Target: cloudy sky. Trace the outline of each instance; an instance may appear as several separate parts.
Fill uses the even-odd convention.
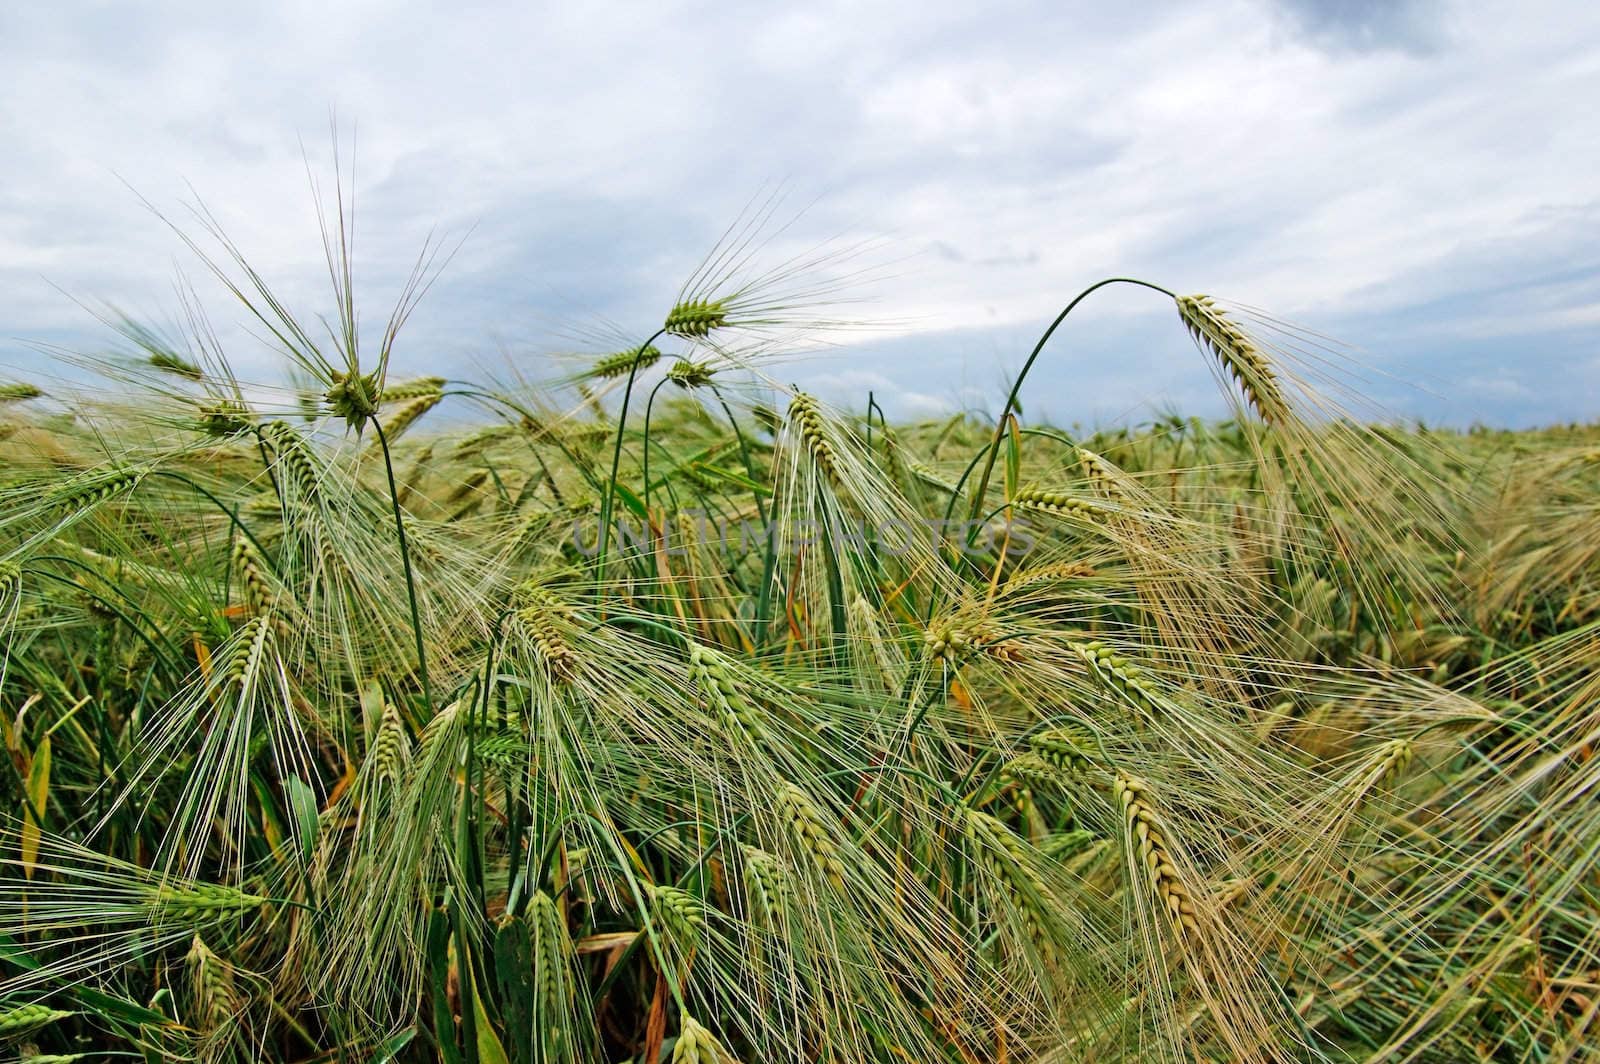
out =
[[[791,5],[655,2],[612,4],[299,2],[263,4],[65,2],[4,5],[0,34],[0,376],[58,374],[34,344],[102,351],[110,336],[80,304],[105,301],[157,322],[173,316],[175,271],[193,275],[246,373],[269,374],[272,355],[225,323],[237,320],[144,199],[177,220],[198,196],[253,263],[307,317],[330,308],[306,170],[331,183],[330,113],[355,161],[358,297],[377,320],[430,230],[466,241],[404,333],[396,358],[404,369],[465,374],[507,358],[533,377],[573,331],[603,320],[647,334],[707,249],[748,202],[781,183],[793,224],[768,250],[777,257],[827,239],[876,239],[883,267],[849,314],[881,322],[871,334],[785,370],[790,379],[857,406],[870,388],[898,415],[995,408],[1038,331],[1076,290],[1116,273],[1232,298],[1344,341],[1386,409],[1436,420],[1520,425],[1600,417],[1600,5],[1577,0],[1485,4],[1439,0],[1242,0],[1189,4],[867,2]],[[1160,297],[1126,290],[1088,304],[1059,336],[1024,397],[1030,415],[1097,422],[1220,409],[1209,372]]]

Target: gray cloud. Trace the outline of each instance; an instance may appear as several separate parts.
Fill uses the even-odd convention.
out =
[[[1575,0],[1530,5],[1344,4],[1264,0],[1165,6],[935,3],[819,4],[783,12],[741,5],[278,5],[253,13],[173,1],[122,9],[71,3],[0,14],[0,144],[0,334],[93,350],[107,335],[54,287],[157,317],[170,307],[173,260],[203,281],[178,242],[122,182],[180,220],[188,181],[259,269],[308,315],[329,306],[302,151],[327,190],[330,108],[355,146],[359,289],[376,324],[429,232],[470,236],[403,336],[399,359],[420,370],[470,366],[505,349],[534,376],[542,353],[571,346],[570,326],[615,321],[623,336],[648,331],[719,232],[761,188],[785,181],[800,219],[770,250],[779,257],[827,238],[885,237],[894,268],[874,285],[871,312],[896,323],[826,359],[801,361],[784,377],[914,412],[996,403],[1039,329],[1075,289],[1112,272],[1233,296],[1354,342],[1376,368],[1433,382],[1433,393],[1382,386],[1397,410],[1438,418],[1528,421],[1590,417],[1600,343],[1600,215],[1590,177],[1600,166],[1600,120],[1581,102],[1600,94],[1600,12]],[[1203,412],[1221,409],[1207,370],[1158,298],[1108,293],[1062,336],[1073,355],[1042,362],[1029,411],[1067,420],[1108,419],[1169,404]],[[219,300],[210,306],[248,374],[271,374],[272,354],[230,325],[239,315]],[[21,372],[47,372],[30,347],[0,341],[0,360]]]
[[[1394,50],[1424,53],[1441,46],[1448,37],[1443,18],[1445,11],[1439,0],[1278,0],[1299,32],[1316,45],[1332,50],[1369,51]]]

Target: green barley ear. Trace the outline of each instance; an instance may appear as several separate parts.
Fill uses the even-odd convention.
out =
[[[754,917],[768,929],[775,930],[785,927],[792,903],[792,889],[786,870],[776,856],[753,846],[741,846],[743,881],[746,897]]]
[[[422,392],[404,400],[397,400],[398,404],[387,417],[383,424],[385,436],[392,442],[403,434],[413,425],[442,401],[444,397],[442,391]]]
[[[286,475],[301,496],[301,501],[314,503],[319,500],[321,477],[320,465],[309,444],[291,425],[281,420],[273,420],[260,427],[258,435],[282,476]]]
[[[529,899],[528,922],[531,927],[537,1016],[535,1038],[543,1052],[538,1059],[550,1062],[583,1060],[583,1046],[578,1025],[586,1012],[587,999],[580,1000],[577,994],[573,966],[574,948],[561,906],[545,891],[539,890]],[[524,978],[526,973],[515,973],[517,978]]]
[[[1039,850],[1047,858],[1056,862],[1064,862],[1084,852],[1100,839],[1093,831],[1086,829],[1075,829],[1050,836],[1041,842]]]
[[[233,919],[254,911],[267,903],[268,899],[229,886],[203,883],[190,883],[185,885],[157,884],[145,887],[143,893],[153,923],[169,922],[190,925],[203,925]]]
[[[255,420],[253,412],[242,402],[224,399],[201,406],[197,418],[197,427],[205,435],[221,439],[233,438],[250,432]]]
[[[240,576],[246,603],[255,615],[265,614],[275,605],[277,597],[272,580],[262,560],[248,539],[242,536],[235,542],[233,559]]]
[[[0,1040],[15,1038],[76,1014],[74,1012],[54,1009],[42,1004],[25,1004],[0,1012]]]
[[[1227,373],[1236,381],[1249,405],[1270,425],[1282,425],[1291,419],[1290,408],[1271,362],[1244,330],[1215,305],[1211,297],[1203,295],[1177,296],[1176,302],[1180,317],[1198,345],[1212,354]]]
[[[170,351],[155,351],[148,356],[148,364],[154,368],[196,382],[203,380],[204,374],[199,366]]]
[[[138,470],[126,469],[112,469],[107,471],[88,473],[68,481],[46,497],[50,505],[70,515],[90,509],[99,503],[132,490],[145,475]]]
[[[398,710],[391,704],[386,703],[377,731],[369,748],[366,760],[363,764],[363,774],[370,772],[372,780],[386,784],[396,792],[403,782],[411,757],[411,739]]]
[[[448,382],[445,377],[427,376],[386,383],[382,389],[381,401],[385,403],[394,402],[403,402],[441,393]]]
[[[323,396],[335,415],[344,419],[359,432],[368,420],[377,414],[381,390],[377,373],[365,375],[332,371],[331,376],[332,383]]]
[[[602,357],[584,374],[585,378],[599,380],[626,377],[636,366],[641,370],[654,365],[662,356],[662,352],[652,344],[642,348],[622,351]]]
[[[1051,895],[1048,887],[1032,866],[1025,848],[1019,837],[994,817],[969,807],[964,807],[964,833],[973,857],[993,878],[1002,890],[1029,941],[1041,959],[1048,961],[1055,959],[1057,951],[1051,928],[1053,920]]]
[[[1069,646],[1087,666],[1090,674],[1104,686],[1114,692],[1121,695],[1137,708],[1153,714],[1160,706],[1158,693],[1148,682],[1140,668],[1101,642],[1097,640],[1088,642],[1070,642]]]
[[[686,952],[698,942],[705,920],[704,909],[700,901],[687,891],[671,886],[654,886],[650,890],[654,917],[667,932],[680,949]]]
[[[1111,511],[1102,503],[1076,496],[1066,492],[1039,488],[1024,488],[1019,490],[1011,501],[1015,505],[1027,510],[1093,522],[1103,520]]]
[[[807,393],[797,392],[791,400],[788,410],[788,422],[795,427],[802,445],[811,455],[818,469],[828,480],[836,485],[841,483],[838,467],[837,453],[827,433],[824,420],[816,400]]]
[[[1007,761],[1001,767],[1001,782],[1022,791],[1054,789],[1060,787],[1063,781],[1054,766],[1035,754],[1025,754]]]
[[[767,739],[764,717],[760,710],[747,696],[736,679],[733,663],[724,655],[706,646],[691,644],[689,659],[691,675],[707,706],[730,734],[746,738],[749,742],[759,745]]]
[[[533,580],[518,586],[515,597],[517,608],[513,618],[527,641],[550,671],[553,680],[563,683],[571,679],[577,668],[578,659],[561,630],[571,623],[571,610],[552,593]]]
[[[1067,728],[1055,728],[1029,736],[1028,743],[1034,755],[1063,775],[1070,778],[1082,776],[1088,772],[1092,762],[1083,737]]]
[[[1028,567],[1017,572],[1001,585],[1002,594],[1013,594],[1040,584],[1063,582],[1093,578],[1099,574],[1097,568],[1090,563],[1077,561],[1047,563]]]
[[[682,302],[673,307],[667,316],[663,328],[669,334],[687,338],[705,338],[713,331],[726,325],[729,313],[726,300],[695,299]]]
[[[1119,505],[1127,505],[1130,501],[1119,482],[1126,474],[1103,456],[1080,446],[1076,451],[1081,466],[1090,485],[1099,496]]]
[[[829,836],[818,809],[802,789],[792,783],[785,781],[778,785],[777,806],[779,815],[792,833],[795,842],[812,860],[819,871],[835,890],[844,889],[844,868],[839,858],[837,846]]]
[[[243,1009],[243,1000],[237,989],[233,966],[211,951],[196,933],[185,959],[190,975],[190,990],[195,1012],[191,1025],[205,1036],[231,1027]]]
[[[931,660],[941,661],[953,667],[961,664],[973,655],[981,652],[1004,661],[1021,661],[1024,656],[1021,646],[1014,641],[1006,640],[993,622],[968,616],[956,616],[933,620],[924,636],[924,651]]]
[[[1380,785],[1391,785],[1407,768],[1414,756],[1414,747],[1412,741],[1405,739],[1395,739],[1385,744],[1380,755],[1376,778]]]
[[[1147,884],[1173,923],[1181,932],[1198,934],[1199,925],[1192,897],[1179,875],[1165,836],[1149,799],[1147,785],[1140,780],[1118,772],[1113,783],[1113,795],[1121,810],[1127,842],[1147,880]]]
[[[0,382],[0,404],[26,401],[42,397],[44,392],[34,385],[22,382]]]
[[[715,372],[714,368],[707,363],[680,359],[666,373],[667,378],[680,388],[691,389],[702,387],[710,383]]]
[[[680,1033],[676,1041],[671,1060],[673,1064],[738,1064],[708,1030],[688,1015],[683,1015],[680,1022]]]

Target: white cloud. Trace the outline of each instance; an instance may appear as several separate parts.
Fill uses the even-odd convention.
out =
[[[1075,289],[1110,272],[1220,292],[1329,328],[1355,322],[1363,334],[1344,336],[1534,338],[1588,334],[1591,351],[1600,271],[1600,9],[1577,0],[1536,4],[1323,4],[1315,0],[1072,9],[1022,0],[976,9],[959,3],[820,4],[773,14],[757,6],[301,3],[256,12],[175,2],[140,5],[137,13],[90,2],[0,13],[0,333],[96,345],[101,335],[51,284],[142,311],[167,306],[174,240],[119,182],[119,175],[165,210],[191,182],[253,261],[302,307],[325,306],[323,278],[301,154],[302,139],[326,182],[327,116],[356,130],[362,279],[373,282],[370,318],[432,227],[477,228],[434,299],[414,319],[414,358],[460,359],[492,337],[541,342],[544,320],[576,304],[630,323],[651,323],[721,227],[765,180],[789,179],[800,201],[816,196],[795,241],[833,233],[887,233],[910,260],[879,289],[875,310],[927,337],[982,326],[1009,340],[1044,322]],[[904,410],[961,405],[971,378],[987,385],[1021,360],[967,349],[968,381],[930,382],[925,368],[887,355],[872,369],[903,394]],[[1142,394],[1188,395],[1205,382],[1202,364],[1141,381],[1102,376],[1108,390],[1040,368],[1054,396],[1093,394],[1108,409],[1131,408]],[[1157,299],[1110,294],[1092,312],[1100,322],[1169,313]],[[1375,350],[1398,365],[1422,349]]]

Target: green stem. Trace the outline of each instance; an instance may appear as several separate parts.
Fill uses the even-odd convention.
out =
[[[647,401],[643,429],[643,450],[642,469],[644,500],[648,518],[650,503],[651,487],[649,475],[649,464],[651,419],[654,401],[661,388],[669,381],[664,378],[651,389]]]
[[[653,341],[665,333],[665,327],[658,330],[638,348],[631,365],[620,410],[610,476],[603,489],[600,517],[599,543],[596,557],[595,582],[597,590],[603,585],[608,548],[613,499],[619,470],[624,438],[626,418],[632,391],[641,362]]]
[[[380,422],[374,417],[372,423],[383,453],[384,463],[403,566],[418,663],[419,676],[422,683],[425,705],[431,717],[435,709],[427,663],[408,542],[394,474],[390,449]]]
[[[1086,298],[1100,288],[1119,283],[1130,284],[1150,289],[1175,299],[1175,293],[1155,284],[1132,278],[1114,277],[1097,282],[1081,292],[1063,309],[1041,336],[1014,382],[998,420],[994,437],[987,450],[987,459],[979,485],[972,501],[972,517],[975,518],[985,495],[1008,421],[1011,417],[1023,382],[1048,341],[1069,314]]]

